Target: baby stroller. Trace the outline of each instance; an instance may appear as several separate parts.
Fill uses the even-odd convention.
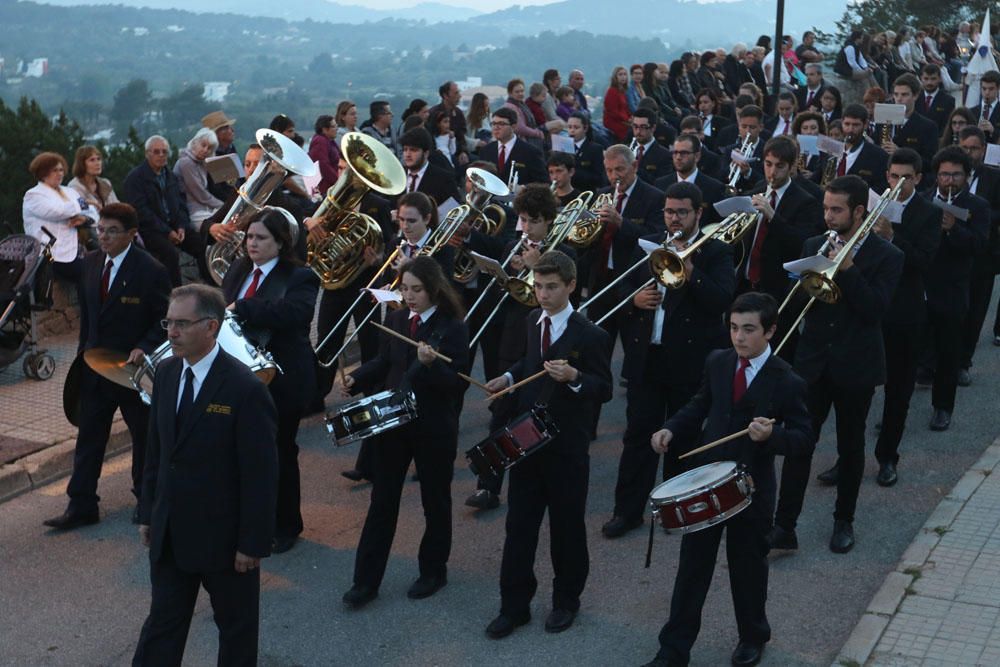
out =
[[[51,249],[56,237],[43,227],[43,231],[49,238],[44,245],[32,236],[21,234],[12,235],[0,241],[0,344],[0,371],[15,362],[27,351],[22,366],[25,376],[39,380],[47,380],[53,376],[55,369],[55,359],[43,349],[38,349],[35,316],[36,312],[46,310],[51,304]]]

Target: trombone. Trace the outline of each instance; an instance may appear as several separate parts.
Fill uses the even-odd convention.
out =
[[[796,284],[783,301],[779,309],[779,316],[789,304],[800,288],[810,296],[809,300],[791,325],[774,351],[775,355],[780,351],[817,300],[829,304],[836,304],[841,296],[841,290],[834,280],[847,256],[853,256],[859,248],[861,241],[866,238],[879,218],[891,202],[897,199],[906,179],[901,177],[894,188],[885,190],[878,202],[852,236],[841,248],[831,266],[818,271],[804,271]],[[831,249],[837,233],[831,230],[826,240],[820,248],[816,255],[825,255]]]

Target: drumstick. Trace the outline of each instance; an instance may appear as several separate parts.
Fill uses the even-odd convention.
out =
[[[376,322],[370,322],[368,323],[403,341],[415,347],[419,347],[420,343],[411,339],[410,338]],[[447,363],[451,363],[454,361],[451,358],[444,355],[431,348],[431,352],[438,358]]]
[[[548,370],[542,370],[496,393],[492,394],[485,399],[488,402],[500,397],[513,391],[522,386],[542,377],[547,374]]]
[[[713,448],[748,434],[749,432],[749,426],[748,428],[724,437],[679,456],[678,459],[683,459]],[[768,419],[767,424],[772,424],[776,421],[773,419]]]

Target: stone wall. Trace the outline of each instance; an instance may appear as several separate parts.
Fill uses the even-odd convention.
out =
[[[52,285],[52,306],[49,310],[36,313],[36,322],[39,339],[78,331],[79,325],[79,310],[75,287],[70,283],[56,279]]]

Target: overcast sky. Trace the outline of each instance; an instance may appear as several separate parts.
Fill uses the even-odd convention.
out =
[[[459,0],[433,0],[442,4],[446,4],[465,7],[471,7],[484,12],[493,11],[519,5],[523,6],[549,4],[558,0],[470,0],[466,2]],[[338,0],[344,4],[353,4],[376,9],[390,9],[402,7],[409,7],[419,4],[420,0]]]

